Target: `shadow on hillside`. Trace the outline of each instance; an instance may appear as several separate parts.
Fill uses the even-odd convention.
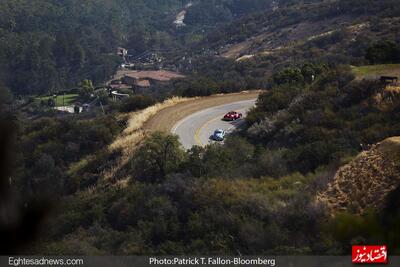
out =
[[[11,186],[12,182],[13,149],[14,136],[16,127],[12,120],[4,117],[4,113],[1,111],[0,116],[0,255],[20,254],[27,250],[32,243],[38,236],[39,229],[49,208],[48,206],[44,205],[45,201],[18,201],[17,198],[20,197]]]

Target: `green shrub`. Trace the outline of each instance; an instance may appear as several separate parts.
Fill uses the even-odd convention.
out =
[[[142,95],[136,95],[127,98],[123,100],[119,107],[119,111],[122,112],[130,112],[144,109],[154,104],[156,102],[151,97]]]

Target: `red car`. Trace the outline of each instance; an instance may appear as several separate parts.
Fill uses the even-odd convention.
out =
[[[236,111],[230,111],[232,112],[228,112],[223,118],[223,120],[233,121],[238,119],[242,118],[242,114],[240,113],[234,112]]]

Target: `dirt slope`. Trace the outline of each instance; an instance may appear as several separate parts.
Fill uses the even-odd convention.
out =
[[[367,151],[362,152],[352,161],[338,170],[333,180],[324,191],[320,192],[317,196],[317,202],[324,203],[332,214],[341,211],[347,211],[358,214],[362,214],[369,208],[380,208],[384,205],[387,194],[400,185],[400,137],[392,137],[374,145]]]

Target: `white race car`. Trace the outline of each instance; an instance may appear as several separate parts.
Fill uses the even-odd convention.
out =
[[[212,139],[216,141],[223,141],[225,137],[226,133],[224,130],[218,129],[217,129],[212,136]]]

